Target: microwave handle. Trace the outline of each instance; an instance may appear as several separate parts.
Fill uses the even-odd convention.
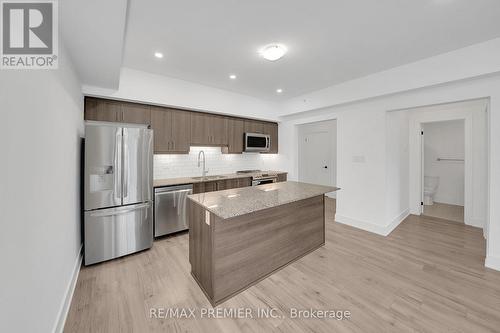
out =
[[[270,137],[268,136],[266,137],[267,143],[267,149],[270,149]]]

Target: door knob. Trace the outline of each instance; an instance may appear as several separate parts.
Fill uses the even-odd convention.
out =
[[[329,167],[325,166],[323,167],[326,169]]]

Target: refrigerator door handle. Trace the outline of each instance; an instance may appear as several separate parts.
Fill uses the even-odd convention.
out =
[[[118,215],[125,214],[134,211],[149,207],[152,204],[148,203],[143,203],[145,204],[134,205],[129,207],[129,206],[122,208],[115,208],[92,212],[90,214],[91,217],[100,217]],[[147,211],[146,213],[146,219],[147,217]]]
[[[123,177],[122,175],[123,183],[123,198],[128,198],[128,188],[129,170],[128,166],[129,160],[129,154],[128,150],[129,148],[127,143],[128,137],[128,130],[125,128],[123,128],[123,161],[122,165],[123,169]]]
[[[115,168],[114,179],[114,191],[115,199],[121,200],[122,194],[122,190],[121,186],[122,180],[121,170],[122,140],[122,129],[120,128],[116,130],[115,137],[116,137],[114,153],[114,164]]]

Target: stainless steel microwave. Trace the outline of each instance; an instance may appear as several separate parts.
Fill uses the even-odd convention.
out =
[[[268,152],[270,149],[271,140],[269,135],[257,133],[245,133],[244,142],[244,151],[247,152]]]

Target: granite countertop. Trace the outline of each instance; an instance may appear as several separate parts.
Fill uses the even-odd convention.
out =
[[[285,204],[321,195],[338,190],[340,188],[290,181],[248,187],[238,188],[214,192],[210,192],[190,195],[188,197],[222,219],[226,219]]]
[[[288,172],[276,171],[259,171],[261,172],[249,173],[237,174],[237,173],[218,175],[213,175],[221,178],[201,178],[196,176],[192,177],[184,177],[176,178],[158,179],[153,181],[153,187],[161,187],[178,185],[199,183],[203,182],[225,180],[230,179],[245,178],[249,178],[257,174],[268,174],[272,175],[285,174]],[[208,176],[212,177],[212,175]]]

